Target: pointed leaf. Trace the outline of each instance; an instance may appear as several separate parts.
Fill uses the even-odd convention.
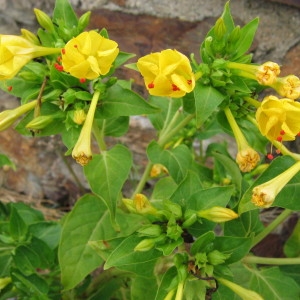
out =
[[[139,237],[135,235],[131,235],[124,240],[111,254],[108,258],[104,266],[105,271],[113,266],[122,270],[129,271],[141,276],[148,277],[153,277],[153,269],[156,262],[158,258],[162,255],[160,251],[153,249],[144,252],[138,251],[133,251],[136,245],[144,239]]]
[[[91,187],[92,191],[102,199],[107,206],[111,214],[112,221],[114,224],[117,203],[120,199],[120,192],[129,174],[132,164],[132,156],[129,150],[125,146],[117,145],[108,151],[104,151],[101,155],[95,155],[90,163],[84,167],[84,172]]]
[[[172,282],[177,276],[177,270],[175,266],[174,266],[170,268],[164,273],[156,294],[155,300],[165,300],[168,293],[170,289],[171,291],[172,286],[170,286]]]
[[[65,23],[66,28],[72,28],[77,26],[78,24],[78,19],[69,1],[65,0],[56,0],[55,5],[53,12],[53,21],[57,23],[59,23],[62,21],[66,22]]]
[[[210,116],[217,108],[222,101],[224,100],[225,96],[222,94],[216,89],[211,86],[206,86],[202,84],[199,82],[197,82],[194,90],[194,94],[196,111],[196,117],[197,127],[200,127]]]

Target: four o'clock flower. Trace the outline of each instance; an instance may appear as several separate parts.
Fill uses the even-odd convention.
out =
[[[13,78],[21,69],[24,66],[31,60],[34,58],[60,53],[61,49],[59,48],[54,48],[44,47],[37,45],[31,40],[21,36],[9,35],[0,35],[0,80],[5,80]]]
[[[87,164],[92,159],[91,140],[92,127],[93,125],[94,117],[97,105],[100,95],[100,91],[95,91],[84,123],[82,128],[78,139],[74,147],[72,152],[72,156],[76,161],[78,163],[82,165],[83,166]]]
[[[152,53],[139,59],[137,63],[137,67],[144,78],[146,87],[151,95],[158,96],[165,96],[177,98],[184,96],[186,93],[190,93],[195,87],[195,76],[192,70],[189,59],[184,55],[176,50],[167,49],[160,52]]]
[[[245,64],[234,62],[228,62],[227,61],[226,66],[238,75],[248,78],[252,79],[257,80],[259,84],[263,85],[268,86],[272,85],[276,80],[278,75],[280,74],[280,68],[278,64],[273,62],[268,61],[261,65]]]
[[[300,103],[296,101],[286,98],[279,99],[274,96],[266,96],[259,107],[256,112],[256,120],[258,124],[258,127],[262,135],[267,137],[270,141],[287,141],[294,140],[296,135],[300,132]]]
[[[270,207],[273,203],[275,199],[278,194],[283,188],[300,170],[300,161],[298,161],[288,169],[282,173],[270,180],[264,183],[253,188],[252,193],[252,200],[251,198],[252,203],[261,208],[266,208]]]
[[[258,153],[251,147],[249,145],[247,141],[239,127],[231,111],[227,106],[224,110],[226,116],[230,126],[232,130],[236,140],[238,148],[238,152],[236,157],[236,161],[239,166],[240,170],[243,172],[249,172],[254,169],[260,160],[260,157]]]
[[[105,38],[95,31],[91,31],[87,32],[84,32],[69,41],[62,50],[62,57],[61,61],[64,71],[69,72],[73,76],[80,79],[87,79],[92,80],[108,73],[119,52],[118,45],[115,41]]]

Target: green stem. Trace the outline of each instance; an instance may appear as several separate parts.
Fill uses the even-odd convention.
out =
[[[92,128],[93,134],[98,144],[98,146],[100,150],[100,152],[102,151],[106,151],[107,149],[107,147],[104,138],[104,133],[105,121],[104,119],[102,126],[103,130],[100,130],[95,121],[93,122],[93,126]]]
[[[142,176],[136,188],[132,194],[131,199],[133,199],[135,195],[141,193],[148,179],[150,171],[151,171],[153,165],[154,164],[149,161],[146,166]]]
[[[245,100],[250,104],[254,106],[255,108],[259,108],[261,105],[261,103],[255,99],[254,99],[250,97],[244,97],[244,101]]]
[[[290,258],[280,258],[264,257],[260,257],[254,256],[248,255],[250,256],[247,256],[242,259],[242,263],[249,264],[255,264],[274,265],[291,265],[300,264],[300,257]]]
[[[165,130],[166,131],[171,118],[172,112],[174,105],[174,99],[172,98],[170,98],[169,101],[168,109],[165,121],[163,127],[161,131],[161,134],[163,134]]]
[[[270,233],[280,224],[286,220],[293,212],[293,211],[289,209],[285,209],[282,213],[267,226],[264,230],[254,237],[253,241],[252,242],[252,248],[256,245],[261,241]]]

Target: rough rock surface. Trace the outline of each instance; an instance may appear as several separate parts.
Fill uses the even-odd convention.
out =
[[[92,10],[91,28],[107,28],[111,38],[115,39],[123,51],[133,52],[140,56],[153,51],[158,51],[167,48],[175,48],[185,53],[193,52],[197,55],[200,42],[222,11],[226,0],[213,0],[209,1],[201,0],[151,0],[147,1],[141,0],[71,0],[79,15],[86,10]],[[80,167],[69,158],[64,158],[64,148],[58,139],[52,137],[39,139],[20,136],[11,129],[0,133],[0,153],[8,154],[17,165],[17,171],[7,170],[2,170],[0,178],[0,186],[18,194],[25,194],[31,199],[50,199],[62,206],[71,205],[82,191],[77,184],[65,163],[65,159],[86,188]],[[299,1],[285,0],[264,1],[260,0],[231,0],[230,4],[233,15],[237,23],[244,24],[256,17],[260,17],[260,24],[252,51],[256,62],[262,62],[268,60],[273,60],[283,65],[282,73],[300,75],[300,60],[299,56],[300,44],[300,8]],[[32,8],[36,7],[50,13],[53,8],[54,0],[0,0],[0,34],[18,34],[20,28],[23,27],[34,31],[37,26]],[[153,138],[153,133],[150,127],[133,119],[131,129],[122,142],[133,146],[137,161],[143,158],[142,154],[148,141]],[[17,100],[1,93],[0,111],[18,106]],[[127,72],[122,75],[133,77],[138,88],[141,80],[136,72]]]

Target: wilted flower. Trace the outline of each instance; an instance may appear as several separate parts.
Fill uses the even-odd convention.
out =
[[[243,64],[242,63],[230,62],[226,63],[226,66],[230,68],[231,69],[237,70],[237,74],[244,77],[252,79],[257,80],[259,84],[269,86],[273,84],[276,81],[277,77],[280,73],[280,68],[278,64],[273,62],[268,61],[261,65]]]
[[[86,118],[81,130],[80,135],[74,147],[72,152],[72,156],[76,161],[78,163],[82,165],[82,166],[87,165],[90,160],[92,159],[91,140],[92,127],[94,119],[94,116],[99,98],[101,92],[97,91],[96,91],[93,96],[88,112]]]
[[[150,173],[150,177],[153,178],[155,178],[161,175],[162,174],[168,174],[168,170],[161,164],[154,164],[151,169]]]
[[[198,217],[207,219],[216,223],[219,223],[228,221],[238,218],[238,214],[233,211],[233,210],[226,208],[218,206],[214,206],[214,207],[204,210],[199,210],[197,213]]]
[[[300,103],[290,99],[285,98],[279,99],[274,96],[266,96],[262,102],[256,113],[256,118],[260,132],[270,140],[287,141],[294,140],[296,135],[300,132]]]
[[[65,71],[70,73],[73,76],[80,79],[83,78],[91,80],[97,78],[102,75],[106,75],[109,71],[119,52],[118,45],[115,41],[105,38],[95,31],[91,31],[87,32],[84,32],[69,41],[62,50],[62,64]]]
[[[253,204],[262,208],[266,208],[270,207],[273,203],[275,199],[278,194],[284,187],[300,170],[300,161],[295,163],[295,164],[285,171],[272,179],[264,183],[253,188],[252,194],[252,198],[251,200]]]
[[[79,124],[77,125],[82,125],[84,122],[86,118],[86,114],[84,110],[82,109],[77,109],[74,111],[73,118],[74,123]]]
[[[13,78],[20,70],[21,68],[34,58],[45,56],[58,53],[61,51],[59,48],[51,48],[39,46],[34,43],[30,40],[21,36],[9,35],[0,35],[0,80],[4,80]]]
[[[297,76],[293,75],[289,75],[285,77],[278,77],[277,80],[270,86],[273,88],[277,91],[277,93],[283,97],[285,97],[291,99],[298,99],[300,96],[300,80]]]
[[[240,296],[242,300],[264,300],[260,295],[253,291],[245,288],[235,283],[223,278],[217,277],[218,282],[228,287],[229,288],[239,296]]]
[[[224,109],[224,111],[230,126],[232,130],[236,140],[238,148],[238,152],[236,157],[236,161],[239,167],[242,172],[249,172],[254,169],[260,160],[260,157],[258,153],[254,149],[250,147],[245,137],[239,127],[230,109],[228,107]]]
[[[181,97],[193,90],[195,85],[195,77],[192,71],[189,59],[184,55],[176,50],[167,49],[160,52],[152,53],[143,57],[138,60],[137,65],[138,68],[144,78],[146,87],[151,95],[158,96],[167,96],[176,98]]]
[[[137,212],[137,213],[148,214],[155,214],[157,213],[157,209],[153,206],[145,195],[141,194],[137,194],[134,196],[133,203],[134,205]]]

